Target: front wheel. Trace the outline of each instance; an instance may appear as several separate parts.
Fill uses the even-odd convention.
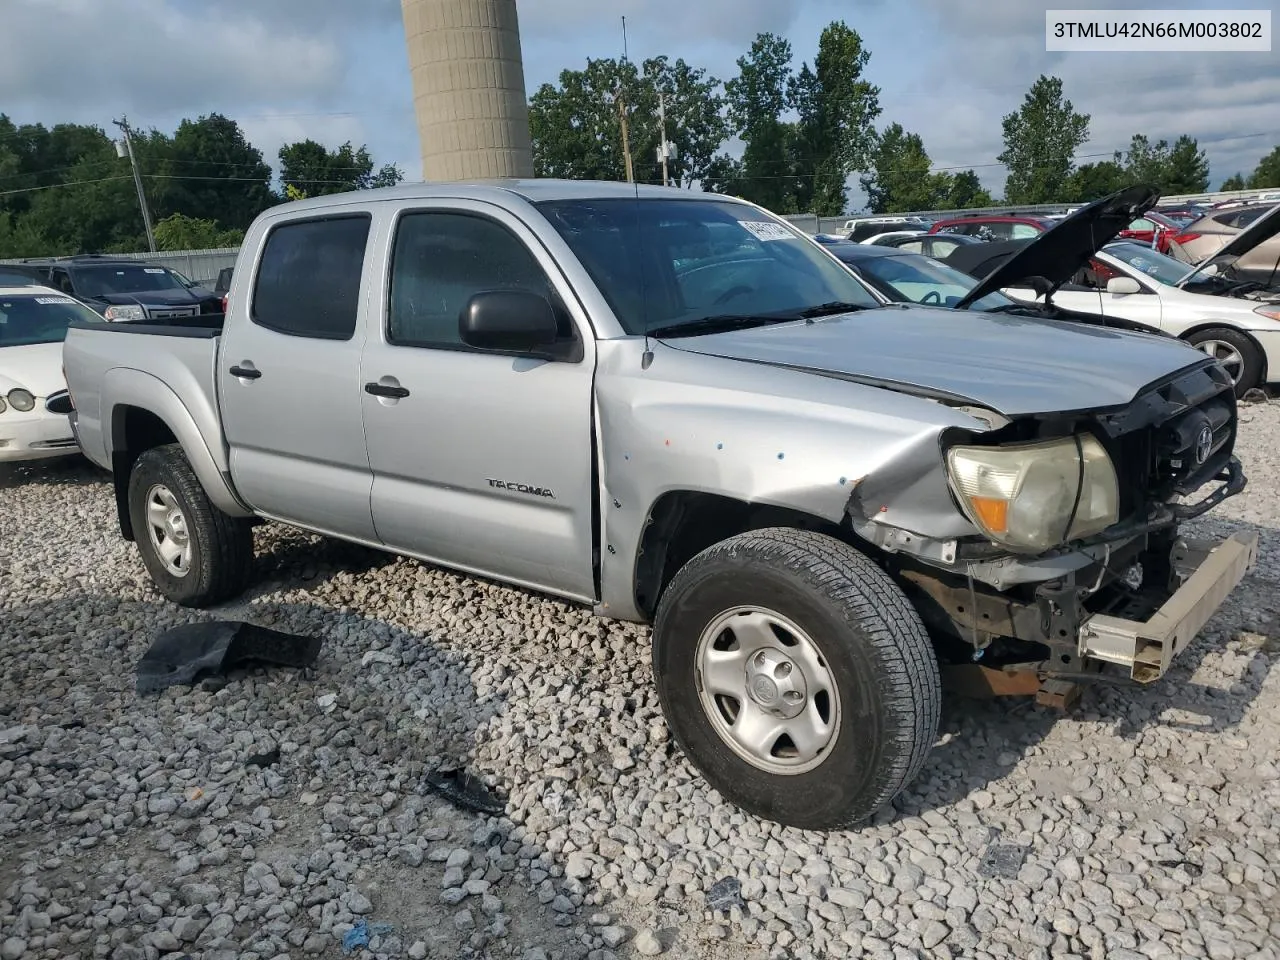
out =
[[[663,710],[677,742],[705,779],[727,799],[757,816],[804,829],[836,829],[862,822],[891,801],[918,773],[936,737],[941,698],[938,664],[926,631],[904,594],[880,568],[848,545],[824,534],[772,527],[735,536],[698,554],[678,572],[661,599],[654,626],[653,666]]]
[[[130,476],[128,491],[129,513],[133,535],[148,573],[160,592],[169,600],[187,607],[204,607],[229,599],[242,591],[247,584],[253,567],[252,528],[247,520],[231,517],[212,504],[178,444],[172,444],[145,450],[134,463]]]
[[[1188,336],[1187,341],[1218,361],[1231,377],[1235,387],[1236,396],[1241,397],[1249,390],[1260,385],[1263,363],[1262,355],[1251,339],[1240,331],[1230,328],[1222,327],[1202,330]]]

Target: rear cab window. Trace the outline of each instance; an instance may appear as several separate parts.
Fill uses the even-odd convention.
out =
[[[287,221],[271,228],[264,245],[252,297],[250,319],[256,325],[287,335],[319,339],[350,340],[354,334],[358,315],[361,279],[371,220],[369,213],[350,213],[305,220]]]

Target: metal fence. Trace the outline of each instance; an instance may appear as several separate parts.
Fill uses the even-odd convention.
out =
[[[222,268],[234,266],[239,246],[205,250],[167,251],[154,254],[148,252],[111,254],[109,256],[152,263],[175,270],[197,283],[211,285],[217,278],[219,272]],[[0,263],[21,264],[22,259],[9,259],[0,261]]]

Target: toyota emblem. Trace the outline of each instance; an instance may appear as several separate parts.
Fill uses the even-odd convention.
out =
[[[1197,438],[1195,450],[1195,458],[1197,466],[1203,464],[1208,458],[1212,450],[1213,438],[1213,432],[1211,426],[1207,424],[1201,428]]]

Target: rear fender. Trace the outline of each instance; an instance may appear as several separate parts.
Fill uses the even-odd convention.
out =
[[[109,462],[114,462],[117,450],[135,456],[142,451],[129,449],[125,432],[129,407],[135,407],[152,414],[165,424],[178,442],[211,502],[228,515],[236,517],[254,517],[253,511],[240,500],[232,485],[225,453],[211,449],[195,418],[179,396],[163,380],[137,369],[115,368],[108,371],[104,379],[102,395],[111,398],[111,406],[104,417],[104,432]],[[215,434],[220,428],[216,422],[216,412],[209,411],[205,414],[213,413]]]

